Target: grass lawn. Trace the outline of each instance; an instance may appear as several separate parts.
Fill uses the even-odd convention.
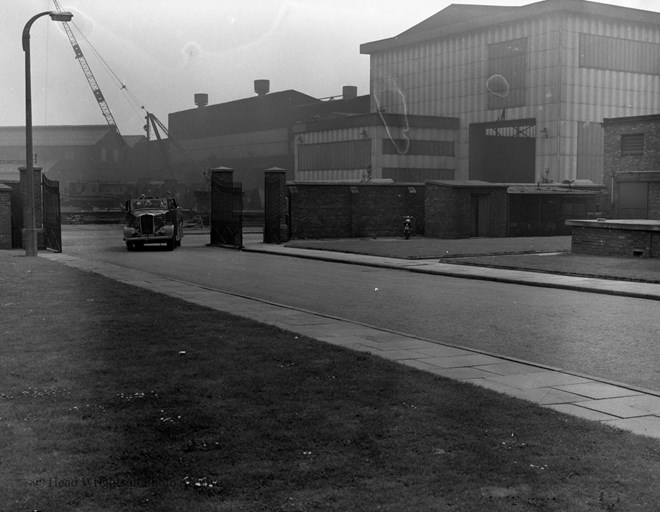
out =
[[[297,335],[88,274],[39,258],[26,258],[12,251],[0,256],[0,507],[8,511],[192,511],[586,511],[590,510],[653,511],[660,502],[660,443],[551,411],[466,384],[447,380],[371,356],[330,346]]]

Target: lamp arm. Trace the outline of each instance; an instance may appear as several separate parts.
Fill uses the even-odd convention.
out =
[[[30,36],[29,32],[32,25],[37,19],[43,16],[51,14],[51,11],[46,11],[38,14],[32,17],[26,24],[23,30],[22,37],[22,43],[23,51],[25,52],[29,50],[29,44]]]

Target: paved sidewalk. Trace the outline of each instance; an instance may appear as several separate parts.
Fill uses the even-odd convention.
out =
[[[660,439],[660,394],[564,372],[559,370],[461,348],[292,308],[163,278],[147,273],[113,265],[85,260],[63,254],[42,253],[41,256],[88,272],[98,273],[117,281],[162,293],[207,307],[241,316],[278,327],[331,344],[365,352],[441,376],[471,383],[565,413],[607,424],[636,433]],[[455,275],[458,266],[450,265],[451,271],[436,262],[410,261],[397,264],[390,258],[359,257],[338,254],[331,255],[333,261],[400,268],[407,270]],[[294,257],[321,257],[328,260],[326,251],[315,251],[291,250],[281,246],[266,246],[254,243],[245,248]],[[504,275],[499,271],[486,277],[472,273],[473,278],[522,280],[533,279],[524,272]],[[657,287],[629,292],[660,295]],[[581,284],[591,284],[596,290],[601,284],[586,281]],[[479,272],[471,267],[465,271]],[[470,277],[469,273],[460,277]]]

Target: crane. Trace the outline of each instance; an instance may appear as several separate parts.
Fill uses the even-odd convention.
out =
[[[105,119],[112,130],[121,146],[126,149],[127,145],[117,126],[116,122],[102,92],[90,67],[70,27],[68,22],[62,20],[62,24],[74,51],[75,57],[78,61],[82,69]],[[52,0],[58,12],[64,12],[57,0]]]

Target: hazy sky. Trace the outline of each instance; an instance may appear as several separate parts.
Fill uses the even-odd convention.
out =
[[[74,13],[71,27],[103,92],[121,132],[126,135],[143,133],[143,106],[167,124],[168,113],[195,107],[193,97],[195,93],[207,93],[212,104],[253,96],[253,80],[270,79],[272,92],[291,89],[317,97],[340,95],[343,85],[356,85],[360,95],[369,93],[369,57],[359,53],[360,44],[395,36],[453,3],[462,3],[517,6],[532,3],[528,0],[397,0],[60,0],[61,7]],[[31,30],[33,121],[34,125],[85,124],[104,124],[105,120],[61,25],[46,16],[36,21]],[[19,126],[25,123],[24,74],[24,54],[21,47],[21,34],[26,22],[37,13],[56,9],[51,0],[0,0],[0,126]],[[660,0],[609,0],[610,4],[656,11],[660,10]],[[93,50],[95,50],[126,87],[125,92]]]

